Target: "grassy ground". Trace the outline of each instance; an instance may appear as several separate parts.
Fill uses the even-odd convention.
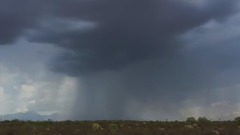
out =
[[[35,122],[27,121],[29,122],[17,121],[5,121],[0,123],[0,135],[240,135],[240,124],[231,121],[219,122],[221,121],[215,122],[200,123],[198,122],[191,123],[185,122],[152,122],[148,121],[144,122],[145,121],[75,121],[53,122],[49,121],[43,122]]]

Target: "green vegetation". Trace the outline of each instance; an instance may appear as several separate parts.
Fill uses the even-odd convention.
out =
[[[203,117],[196,119],[192,117],[188,117],[184,122],[178,121],[172,121],[174,122],[168,121],[120,121],[122,120],[116,121],[65,121],[61,122],[47,121],[41,122],[23,121],[17,120],[0,122],[0,135],[151,135],[211,135],[240,135],[239,118],[237,118],[233,121],[211,121]]]
[[[205,117],[199,117],[198,120],[199,123],[209,123],[211,121],[209,120]]]
[[[239,117],[237,117],[233,120],[236,122],[240,125],[240,115]]]
[[[188,117],[186,120],[186,122],[191,123],[196,123],[197,122],[195,118],[196,117]]]
[[[92,126],[92,128],[94,131],[103,130],[103,129],[100,124],[96,123],[93,123]]]

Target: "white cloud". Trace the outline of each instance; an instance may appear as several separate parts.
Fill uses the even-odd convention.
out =
[[[34,95],[35,95],[37,90],[34,86],[30,85],[23,84],[22,86],[21,84],[20,93],[20,97],[29,99],[34,97]]]
[[[16,74],[12,72],[5,66],[1,63],[0,64],[0,86],[3,86],[11,84],[13,79],[16,78]]]
[[[41,112],[59,112],[63,111],[65,106],[70,106],[75,96],[75,91],[77,88],[77,79],[63,75],[51,72],[46,65],[54,58],[60,54],[62,50],[50,45],[31,43],[21,39],[15,45],[1,46],[0,53],[0,115],[2,114],[18,112],[32,111]]]
[[[3,87],[0,87],[0,102],[3,102],[5,99],[5,95],[6,97]]]
[[[1,104],[0,114],[19,112],[31,111],[48,112],[59,112],[63,111],[67,109],[72,109],[71,106],[74,100],[76,95],[76,91],[78,88],[78,81],[76,78],[65,76],[60,76],[55,74],[48,71],[41,71],[46,73],[42,74],[40,78],[37,74],[32,74],[17,72],[9,70],[11,72],[5,72],[4,76],[0,71],[3,79],[5,75],[6,76],[11,76],[12,73],[14,77],[9,78],[0,88],[0,106]],[[16,79],[21,79],[21,82],[20,82]]]
[[[192,116],[197,118],[198,117],[202,117],[204,116],[210,119],[215,120],[219,120],[219,119],[223,120],[227,120],[231,119],[232,120],[239,115],[239,104],[237,103],[232,103],[225,101],[220,101],[209,104],[208,106],[200,105],[187,106],[179,110],[181,114],[183,119]]]
[[[0,114],[4,114],[9,112],[11,109],[11,101],[8,100],[10,99],[9,95],[7,95],[5,91],[7,91],[2,87],[0,87]]]
[[[29,111],[26,106],[22,106],[24,107],[18,108],[17,107],[16,112],[25,112]]]

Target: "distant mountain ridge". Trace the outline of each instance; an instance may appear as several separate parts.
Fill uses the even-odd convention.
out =
[[[56,113],[55,113],[48,115],[42,115],[36,112],[32,111],[27,111],[29,112],[22,112],[10,114],[3,115],[0,117],[0,121],[3,120],[13,120],[15,119],[27,121],[27,120],[36,121],[41,121],[50,120],[48,119],[52,120],[57,121],[61,120],[61,118],[60,114]]]

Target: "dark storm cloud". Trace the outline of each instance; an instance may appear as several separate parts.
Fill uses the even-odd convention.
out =
[[[236,1],[231,1],[231,2],[223,0],[219,1],[210,1],[205,7],[199,8],[182,1],[150,0],[152,1],[142,0],[138,1],[134,0],[104,0],[100,1],[93,0],[89,1],[61,1],[57,2],[56,7],[53,11],[56,16],[65,18],[66,19],[85,20],[96,23],[96,28],[84,31],[79,30],[67,31],[61,31],[55,32],[54,28],[49,28],[39,27],[40,32],[33,36],[32,40],[56,43],[57,44],[71,51],[71,53],[64,55],[56,65],[55,70],[75,74],[96,71],[111,70],[120,69],[132,63],[141,61],[145,59],[158,58],[168,58],[175,54],[181,45],[176,41],[177,36],[191,29],[203,24],[212,19],[218,19],[223,18],[235,11],[234,4],[235,6]]]
[[[201,6],[192,4],[186,0],[85,0],[49,0],[41,3],[34,4],[30,1],[24,1],[14,8],[3,13],[2,7],[0,16],[4,19],[0,23],[0,28],[7,32],[0,32],[0,39],[2,43],[7,43],[15,39],[20,36],[25,36],[31,41],[52,43],[68,51],[56,60],[50,65],[52,70],[77,77],[82,84],[81,89],[76,95],[76,100],[74,106],[74,112],[71,110],[72,117],[80,119],[117,119],[138,118],[133,114],[128,114],[129,105],[133,102],[141,103],[146,102],[164,108],[163,113],[172,114],[175,109],[168,106],[173,103],[179,103],[177,106],[181,107],[181,102],[187,99],[206,97],[206,93],[213,96],[214,92],[209,89],[222,86],[221,82],[215,82],[215,77],[219,71],[214,69],[217,67],[208,60],[201,57],[204,53],[200,52],[188,53],[182,51],[183,45],[179,38],[179,36],[212,20],[222,21],[233,14],[236,10],[237,0],[212,0]],[[218,98],[216,95],[214,98],[204,100],[204,103],[212,102]],[[79,107],[79,103],[85,104],[85,107]],[[9,2],[5,1],[1,5],[8,5]],[[207,53],[211,56],[212,51]],[[131,109],[132,113],[137,112]],[[84,99],[80,98],[84,95]]]
[[[225,17],[236,10],[234,7],[236,0],[228,1],[224,0],[208,2],[204,7],[196,7],[187,2],[181,1],[153,0],[149,1],[145,0],[103,0],[99,1],[95,0],[81,0],[77,1],[73,0],[68,1],[64,0],[56,1],[54,0],[39,2],[25,0],[20,2],[12,0],[10,1],[1,1],[1,8],[0,12],[1,22],[0,42],[3,44],[12,42],[27,30],[25,29],[35,30],[36,34],[30,35],[30,39],[34,41],[50,42],[65,48],[72,52],[61,58],[61,62],[56,64],[56,69],[65,72],[86,72],[108,70],[120,69],[132,63],[152,58],[161,57],[163,58],[168,57],[175,53],[181,45],[175,41],[177,36],[212,19],[217,19]],[[55,25],[49,27],[43,26],[39,23],[45,19],[48,24],[46,17],[55,18],[61,18],[54,23],[58,24],[65,20],[82,21],[87,21],[96,23],[96,27],[87,31],[79,30],[68,30],[56,31]],[[69,71],[67,67],[72,67]]]
[[[86,100],[82,101],[79,95],[74,108],[77,108],[79,102],[86,102],[86,108],[79,108],[73,116],[74,118],[97,119],[119,119],[136,118],[131,114],[127,114],[126,109],[131,101],[159,103],[161,107],[165,107],[165,113],[170,113],[173,109],[166,106],[174,102],[180,102],[186,98],[191,98],[195,92],[205,88],[209,88],[213,87],[209,80],[213,79],[215,72],[207,67],[203,67],[204,62],[196,62],[188,58],[189,56],[182,55],[179,50],[183,46],[178,40],[178,36],[213,19],[221,20],[223,18],[234,12],[234,7],[235,1],[218,1],[210,2],[204,7],[195,7],[182,1],[178,2],[174,1],[154,0],[150,1],[142,0],[138,1],[130,0],[117,0],[113,1],[107,0],[102,1],[79,1],[71,5],[71,3],[64,3],[69,10],[64,10],[54,9],[55,14],[66,19],[78,21],[87,21],[90,23],[95,23],[95,27],[84,30],[70,30],[56,31],[54,25],[51,27],[39,27],[39,32],[32,36],[32,40],[54,43],[70,51],[58,59],[52,66],[54,71],[63,72],[75,76],[79,76],[84,83],[85,96]],[[84,73],[89,74],[83,78]],[[208,92],[210,94],[206,89],[202,93]],[[57,6],[61,7],[62,3]],[[110,71],[118,71],[116,73]]]
[[[1,1],[0,14],[1,21],[0,24],[0,44],[6,44],[12,42],[19,37],[26,33],[27,30],[32,30],[36,33],[28,36],[32,41],[50,42],[65,48],[72,52],[61,58],[61,63],[57,64],[56,70],[68,72],[67,67],[72,66],[71,72],[86,72],[118,69],[126,66],[132,63],[147,59],[160,57],[164,58],[176,53],[175,51],[182,46],[176,41],[176,37],[180,34],[205,23],[212,19],[220,19],[226,17],[235,11],[236,0],[227,1],[225,0],[214,0],[208,3],[203,7],[199,7],[190,4],[190,2],[182,1],[153,0],[149,1],[145,0],[103,0],[99,1],[95,0],[68,0],[70,1],[62,0],[57,1],[53,0],[40,2],[25,0],[20,2],[15,0]],[[66,20],[72,20],[77,22],[82,21],[86,21],[96,23],[96,27],[88,30],[64,30],[56,31],[56,25]],[[42,26],[40,22],[45,21],[49,23],[47,18],[60,18],[50,27]]]
[[[26,28],[32,27],[37,18],[40,14],[39,13],[40,7],[39,7],[37,2],[34,2],[30,0],[24,0],[20,1],[14,0],[1,0],[0,5],[0,45],[5,44],[7,44],[15,42],[17,38],[23,34],[23,30]]]

